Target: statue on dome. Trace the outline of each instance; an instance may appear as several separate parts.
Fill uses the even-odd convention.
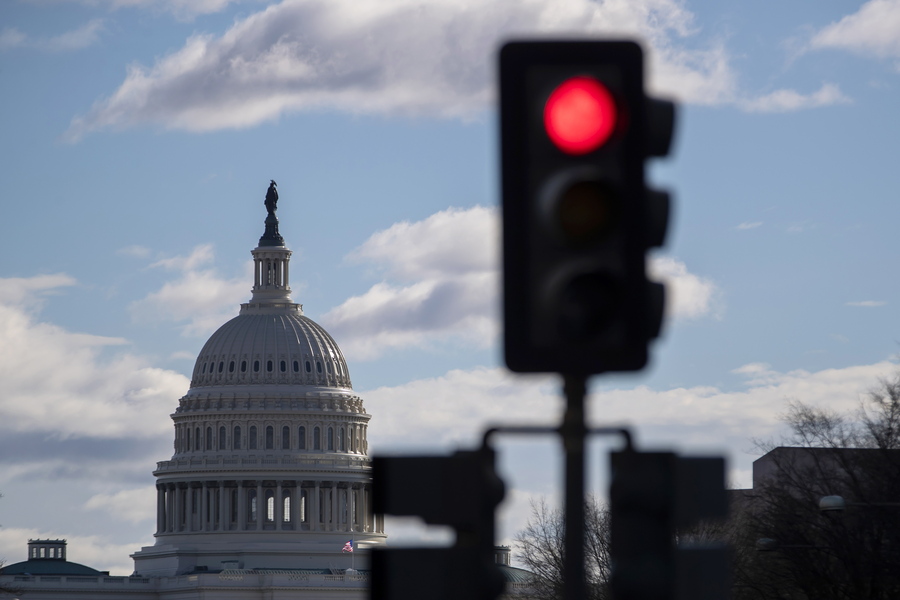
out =
[[[277,209],[278,193],[276,187],[277,183],[273,180],[270,180],[270,185],[267,191],[265,201],[264,203],[269,214],[273,215]]]
[[[275,211],[278,210],[278,190],[274,188],[277,184],[274,179],[270,179],[269,189],[266,192],[266,210],[270,212],[266,216],[266,231],[259,240],[259,246],[284,246],[284,239],[278,232],[278,217],[275,216]]]

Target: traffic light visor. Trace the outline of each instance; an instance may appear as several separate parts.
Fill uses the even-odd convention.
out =
[[[568,79],[555,88],[548,98],[544,108],[544,124],[547,134],[556,147],[569,155],[582,155],[596,150],[608,141],[615,129],[618,116],[615,100],[607,88],[593,77],[577,76]]]

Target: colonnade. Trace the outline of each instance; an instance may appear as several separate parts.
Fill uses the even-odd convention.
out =
[[[287,288],[289,284],[289,259],[290,253],[289,252],[284,256],[255,256],[254,261],[254,289],[264,289],[272,287],[279,288]]]
[[[185,532],[264,531],[292,530],[334,532],[384,532],[382,519],[371,514],[371,484],[331,481],[260,480],[229,480],[157,483],[157,534],[171,534]]]

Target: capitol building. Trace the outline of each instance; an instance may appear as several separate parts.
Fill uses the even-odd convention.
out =
[[[367,449],[368,415],[360,397],[353,392],[348,366],[336,341],[290,298],[290,252],[278,230],[276,191],[274,181],[266,197],[266,229],[252,253],[254,263],[252,295],[237,316],[220,327],[203,346],[194,366],[189,390],[179,401],[174,413],[174,455],[156,464],[156,543],[133,553],[134,573],[130,576],[114,576],[68,560],[65,539],[28,540],[27,561],[7,565],[0,573],[0,588],[8,588],[24,600],[59,600],[80,599],[131,600],[284,598],[361,599],[368,585],[368,550],[385,542],[383,521],[371,511],[371,469]]]

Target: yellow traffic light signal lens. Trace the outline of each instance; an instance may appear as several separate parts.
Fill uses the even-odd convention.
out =
[[[614,98],[607,88],[597,80],[586,76],[577,76],[564,81],[550,94],[544,108],[544,123],[547,134],[556,147],[567,154],[578,155],[589,153],[599,148],[607,142],[615,130],[618,117],[618,112]]]
[[[556,202],[556,219],[559,230],[566,242],[577,246],[586,245],[604,238],[614,227],[619,218],[619,205],[617,196],[610,186],[596,180],[579,180],[563,189]]]

